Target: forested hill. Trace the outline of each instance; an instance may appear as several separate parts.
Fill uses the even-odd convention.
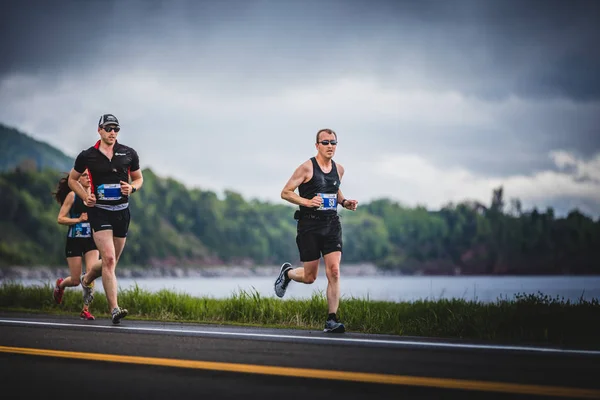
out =
[[[492,192],[489,205],[472,202],[449,204],[439,210],[407,207],[386,198],[361,205],[357,212],[340,211],[344,235],[344,262],[371,262],[384,269],[405,273],[444,274],[600,274],[600,223],[575,210],[563,218],[556,217],[552,209],[506,212],[502,187]],[[144,169],[144,187],[131,197],[132,221],[126,249],[120,265],[160,266],[245,265],[278,264],[284,261],[298,262],[292,207],[282,202],[276,204],[244,199],[239,193],[230,191],[220,194],[196,188],[188,188],[176,180],[157,176],[151,169]],[[64,265],[64,245],[66,228],[56,223],[59,207],[50,195],[64,170],[70,170],[70,165],[56,170],[18,168],[0,173],[0,266]]]
[[[55,148],[46,143],[37,140],[13,128],[11,128],[0,123],[0,171],[8,171],[13,170],[18,167],[22,169],[41,170],[45,168],[49,168],[61,171],[68,171],[73,167],[74,160]]]

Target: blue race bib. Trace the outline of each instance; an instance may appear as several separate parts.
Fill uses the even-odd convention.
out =
[[[73,237],[82,238],[87,238],[91,237],[91,230],[90,223],[88,222],[81,222],[83,223],[78,223],[74,226],[73,231]]]
[[[316,210],[337,210],[337,194],[323,193],[318,193],[316,194],[323,198],[323,202],[319,208]]]
[[[121,188],[120,184],[104,184],[99,186],[98,186],[97,190],[98,194],[98,199],[103,200],[118,200],[122,198],[121,192]]]

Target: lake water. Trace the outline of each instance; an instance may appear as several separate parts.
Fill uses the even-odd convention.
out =
[[[486,302],[492,302],[501,297],[512,299],[516,293],[534,294],[540,292],[551,297],[560,296],[575,301],[582,297],[587,300],[600,298],[600,276],[544,276],[538,277],[506,276],[500,277],[478,276],[472,277],[452,276],[350,276],[341,278],[341,289],[343,298],[355,297],[398,302],[422,299],[445,299],[456,298]],[[130,288],[136,284],[141,288],[154,292],[165,289],[200,297],[225,298],[240,290],[256,291],[263,297],[275,297],[273,291],[274,277],[213,277],[209,278],[197,277],[191,278],[144,278],[140,279],[118,278],[118,284],[121,289]],[[291,282],[285,298],[308,299],[315,291],[325,293],[327,282],[325,276],[320,276],[314,284],[308,285]],[[50,282],[37,280],[22,280],[23,284],[30,285]],[[97,291],[103,292],[101,279],[97,279]]]

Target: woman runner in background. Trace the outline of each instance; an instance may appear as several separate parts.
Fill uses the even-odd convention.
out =
[[[86,270],[91,268],[95,264],[100,264],[99,253],[92,237],[92,233],[89,222],[87,222],[87,208],[82,199],[77,196],[68,186],[68,178],[66,177],[60,180],[53,194],[56,200],[61,206],[57,220],[59,224],[68,226],[65,251],[66,258],[70,272],[70,276],[57,279],[53,293],[54,300],[57,304],[61,304],[65,288],[79,286],[83,260],[85,257]],[[80,177],[79,182],[86,190],[90,191],[90,181],[87,169]],[[89,304],[84,303],[80,316],[84,320],[94,320],[95,318],[89,311]]]

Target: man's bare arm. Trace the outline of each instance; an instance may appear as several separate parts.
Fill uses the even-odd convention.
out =
[[[133,193],[133,187],[135,187],[136,191],[142,187],[143,183],[143,178],[142,173],[140,168],[138,170],[130,172],[130,177],[132,181],[131,183],[120,181],[122,194],[128,196]]]
[[[85,200],[88,196],[87,192],[83,186],[78,182],[82,174],[78,172],[74,169],[72,169],[69,174],[68,181],[68,185],[72,191],[74,191],[76,195]]]
[[[307,206],[308,200],[301,197],[297,194],[295,192],[299,185],[306,181],[309,171],[306,161],[298,167],[294,172],[291,177],[285,185],[281,193],[281,198],[293,204],[304,206]]]
[[[339,179],[340,186],[343,180],[343,176],[345,171],[344,167],[340,164],[336,163]],[[341,205],[341,203],[344,198],[343,194],[341,190],[342,189],[338,189],[337,198],[337,203]]]
[[[303,183],[309,180],[312,175],[312,164],[310,160],[300,165],[295,171],[284,187],[281,193],[281,198],[293,204],[294,204],[306,207],[319,207],[322,203],[322,199],[320,196],[316,196],[311,199],[305,199],[295,193],[295,190]]]
[[[142,187],[143,183],[143,178],[142,171],[143,170],[139,169],[130,173],[132,182],[131,181],[131,185],[135,187],[137,191],[138,190]]]
[[[338,189],[337,198],[338,204],[339,204],[344,208],[354,211],[356,210],[358,204],[358,200],[347,199],[345,198],[341,189]],[[338,173],[341,183],[345,170],[342,165],[338,164],[336,164],[338,169]]]

